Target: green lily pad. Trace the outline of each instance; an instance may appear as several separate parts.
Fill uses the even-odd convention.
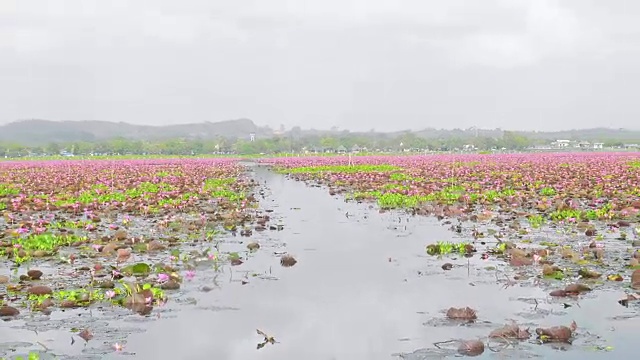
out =
[[[151,266],[145,263],[139,263],[131,265],[125,267],[121,269],[121,272],[128,275],[137,275],[135,276],[147,275],[152,271]]]
[[[555,271],[552,273],[543,277],[546,279],[551,279],[560,280],[564,279],[565,275],[562,271]]]
[[[133,245],[133,247],[132,248],[134,252],[146,252],[147,250],[147,244],[141,243],[140,243]]]

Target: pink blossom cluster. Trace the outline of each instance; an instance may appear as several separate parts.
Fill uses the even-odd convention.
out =
[[[15,190],[13,194],[0,196],[0,202],[4,203],[6,209],[16,212],[27,211],[44,211],[61,210],[77,214],[84,214],[89,218],[95,217],[94,211],[107,209],[137,212],[148,212],[152,206],[167,208],[189,209],[200,200],[210,198],[209,190],[204,188],[206,179],[235,178],[241,179],[244,168],[237,164],[237,159],[146,159],[142,160],[90,160],[68,161],[13,161],[0,163],[0,185]],[[239,180],[228,185],[238,189],[246,187],[249,181]],[[144,190],[150,186],[160,186],[152,191]]]
[[[599,208],[605,203],[622,214],[635,215],[640,207],[640,153],[545,153],[484,155],[480,154],[452,155],[394,156],[354,156],[275,158],[262,161],[283,169],[309,168],[309,171],[291,171],[294,177],[302,180],[315,179],[329,184],[332,188],[360,192],[396,193],[409,196],[422,196],[449,191],[460,194],[459,201],[468,203],[472,198],[479,204],[490,202],[494,199],[512,206],[521,206],[525,204],[543,209],[578,209]],[[375,166],[366,165],[396,165],[398,170],[377,170]],[[352,166],[359,171],[344,171],[344,166]],[[322,171],[313,171],[313,167],[329,166]],[[331,166],[343,166],[332,171]]]

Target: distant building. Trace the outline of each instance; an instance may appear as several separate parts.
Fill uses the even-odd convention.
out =
[[[551,148],[560,149],[565,149],[570,147],[572,143],[572,141],[570,140],[558,139],[560,140],[556,140],[550,144],[551,146]]]
[[[596,149],[603,149],[604,147],[604,143],[598,142],[594,143],[593,144],[593,148]]]
[[[591,148],[592,146],[590,142],[586,141],[581,141],[577,144],[577,148],[578,147],[582,149]]]
[[[253,142],[255,141],[255,133],[250,133],[250,141]]]

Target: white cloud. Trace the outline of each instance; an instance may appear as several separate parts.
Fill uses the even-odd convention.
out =
[[[538,108],[542,102],[538,97],[552,87],[563,90],[545,98],[550,125],[576,111],[583,117],[612,110],[593,101],[576,103],[569,95],[582,89],[597,76],[611,88],[598,87],[584,94],[584,98],[613,97],[627,113],[622,118],[634,119],[635,107],[625,86],[636,75],[635,64],[640,54],[639,2],[603,2],[595,0],[445,0],[244,0],[240,1],[96,0],[0,0],[0,76],[4,81],[0,94],[10,104],[0,121],[35,116],[76,119],[79,112],[110,120],[137,119],[143,122],[201,119],[204,113],[211,119],[251,116],[259,123],[312,125],[314,121],[336,122],[344,118],[343,127],[382,128],[386,123],[403,128],[423,126],[423,119],[446,119],[451,126],[463,126],[466,118],[490,119],[495,126],[512,126],[498,123],[494,107],[478,99],[477,92],[513,108],[507,117],[520,116],[523,108]],[[600,70],[609,67],[619,74],[615,79]],[[455,99],[465,99],[465,109],[456,109]],[[511,90],[523,83],[520,94]],[[388,120],[401,117],[403,124]],[[535,83],[544,78],[545,88]]]
[[[480,23],[476,29],[456,38],[426,38],[423,43],[433,46],[440,50],[447,60],[459,65],[477,65],[508,68],[532,65],[551,57],[570,55],[585,49],[597,49],[600,38],[597,30],[582,22],[578,18],[570,9],[563,8],[557,3],[544,0],[535,1],[501,1],[501,9],[504,14],[513,14],[523,26],[506,29],[495,28],[491,18],[484,20],[476,16],[484,16],[484,14],[475,15],[468,12],[463,13],[467,23]],[[419,44],[419,38],[412,36],[411,41]]]

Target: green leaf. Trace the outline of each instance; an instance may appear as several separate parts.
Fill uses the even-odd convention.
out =
[[[151,271],[151,266],[145,263],[138,263],[136,264],[127,266],[121,269],[121,272],[128,275],[148,275]]]

